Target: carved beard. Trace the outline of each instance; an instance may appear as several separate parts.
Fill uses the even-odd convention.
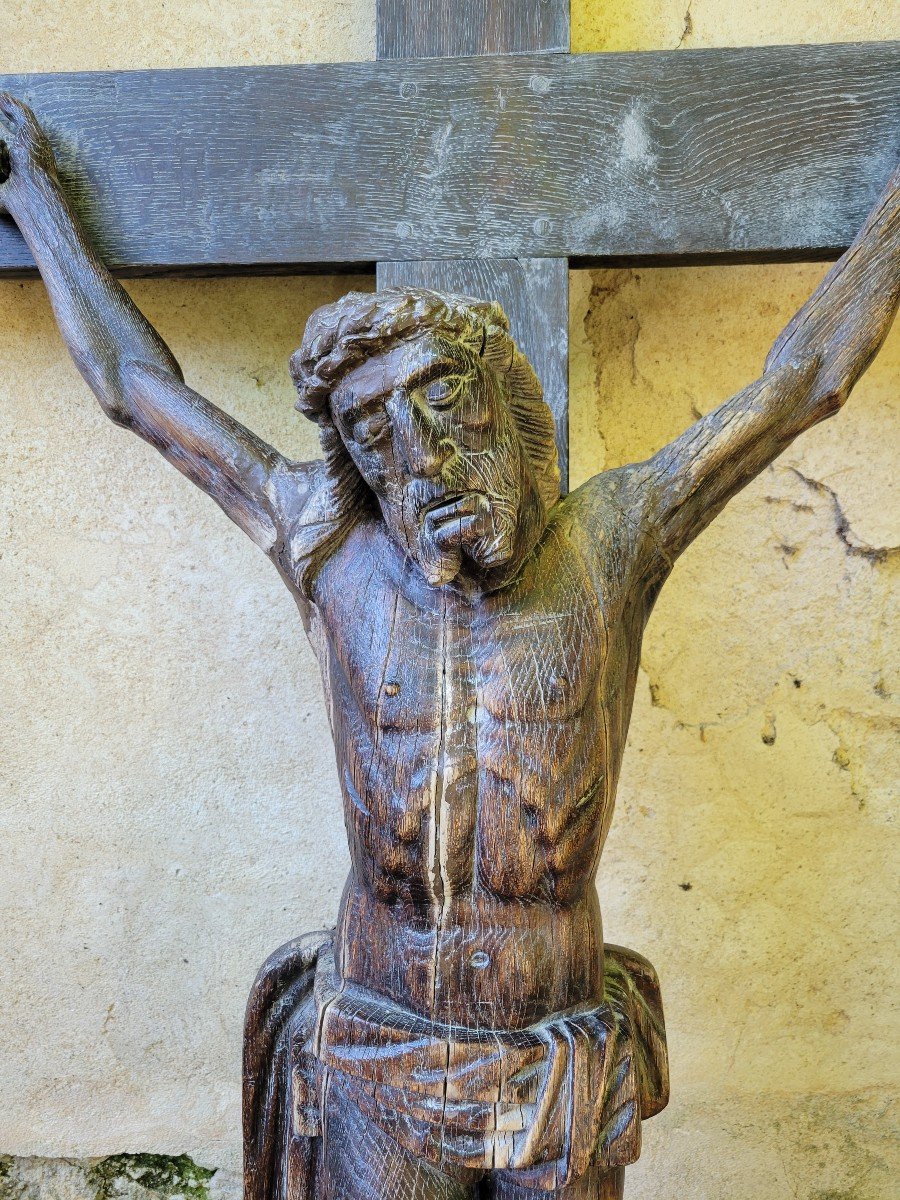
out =
[[[522,523],[535,505],[527,502],[535,491],[521,443],[508,417],[490,450],[476,454],[459,453],[443,471],[440,480],[413,479],[406,484],[399,503],[382,505],[385,519],[432,586],[442,586],[455,580],[467,559],[478,574],[508,565],[529,539]]]

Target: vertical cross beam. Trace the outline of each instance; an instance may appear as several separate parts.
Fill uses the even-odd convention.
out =
[[[563,258],[504,258],[379,262],[377,268],[378,287],[405,284],[499,300],[510,319],[513,336],[534,367],[556,420],[562,487],[565,492],[568,472],[568,260]],[[377,0],[377,53],[379,58],[453,57],[507,53],[569,50],[569,0]]]

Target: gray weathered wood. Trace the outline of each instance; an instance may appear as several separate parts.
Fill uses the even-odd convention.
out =
[[[562,491],[568,488],[568,261],[564,258],[487,258],[429,259],[377,264],[378,287],[404,284],[498,300],[510,318],[513,335],[532,363],[555,417]],[[377,17],[378,58],[479,55],[569,49],[569,0],[522,0],[514,5],[501,0],[378,0]]]
[[[623,1169],[640,1154],[641,1122],[661,1110],[669,1097],[665,1032],[657,974],[638,954],[605,944],[594,878],[611,820],[647,620],[676,559],[733,497],[807,429],[837,412],[887,336],[900,299],[900,166],[851,247],[776,340],[759,378],[648,459],[602,472],[560,499],[552,417],[496,305],[425,290],[352,292],[313,313],[290,364],[299,408],[318,424],[324,457],[308,464],[290,460],[188,386],[172,353],[96,256],[59,181],[50,144],[33,112],[6,96],[0,102],[6,130],[0,198],[36,257],[66,347],[109,418],[143,438],[210,496],[270,558],[294,597],[320,664],[336,753],[352,867],[333,932],[294,940],[266,961],[248,1003],[244,1064],[245,1200],[431,1200],[539,1195],[551,1200],[622,1200]],[[477,290],[529,292],[528,264],[419,264],[423,275],[456,271]]]
[[[569,0],[514,0],[424,0],[377,0],[377,58],[406,58],[451,57],[569,49]]]
[[[894,43],[641,54],[513,56],[456,60],[0,77],[0,84],[30,101],[56,141],[67,182],[103,255],[115,268],[131,271],[297,269],[438,257],[574,257],[586,263],[614,256],[633,262],[661,256],[799,257],[828,255],[849,243],[900,150],[900,56]],[[12,224],[0,219],[0,271],[23,271],[33,263]]]

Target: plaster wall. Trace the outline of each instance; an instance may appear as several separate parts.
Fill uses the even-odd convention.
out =
[[[211,504],[140,442],[107,423],[64,354],[40,283],[0,282],[0,946],[0,1153],[85,1159],[127,1152],[184,1153],[219,1172],[216,1186],[233,1190],[239,1158],[238,1070],[242,1006],[256,966],[284,939],[331,922],[347,865],[330,744],[316,671],[292,603],[269,565]],[[647,953],[662,974],[671,1042],[673,1101],[645,1130],[644,1158],[627,1174],[630,1198],[879,1200],[899,1194],[894,1126],[898,1069],[896,918],[897,532],[896,459],[900,334],[895,334],[841,416],[807,435],[729,508],[678,564],[649,626],[618,810],[599,878],[608,937]],[[652,451],[757,374],[772,338],[821,277],[821,265],[572,273],[572,481]],[[55,0],[5,7],[0,15],[0,70],[56,70],[365,58],[374,55],[374,2],[146,3]],[[324,278],[131,282],[128,289],[175,350],[191,383],[293,456],[315,455],[313,432],[293,411],[285,363],[312,308],[372,279]],[[669,2],[574,0],[575,51],[900,36],[898,3]],[[15,1195],[100,1195],[83,1168],[18,1164]]]

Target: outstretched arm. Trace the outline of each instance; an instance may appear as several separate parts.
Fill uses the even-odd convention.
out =
[[[635,471],[645,520],[660,555],[670,563],[702,531],[736,493],[778,456],[798,434],[838,411],[884,341],[900,300],[900,171],[898,167],[854,243],[829,272],[811,298],[778,337],[768,357],[761,378],[694,425]]]
[[[144,318],[120,284],[107,271],[88,242],[59,183],[52,150],[32,111],[5,93],[0,96],[0,207],[14,218],[32,252],[45,282],[62,336],[78,368],[110,418],[142,436],[207,493],[266,551],[272,550],[284,524],[302,504],[302,482],[307,473],[185,385],[180,368],[163,340]]]

